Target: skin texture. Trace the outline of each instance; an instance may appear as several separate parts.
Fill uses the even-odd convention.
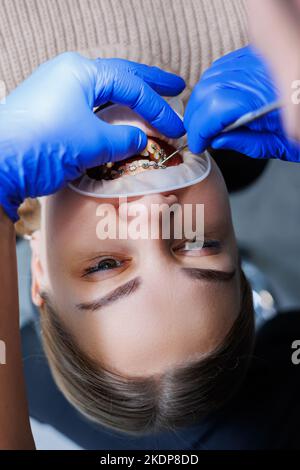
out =
[[[238,257],[227,193],[222,176],[213,161],[213,169],[207,179],[197,185],[177,191],[172,194],[150,195],[129,200],[129,205],[140,204],[146,209],[153,203],[204,204],[205,238],[219,241],[218,247],[206,247],[192,251],[183,240],[171,239],[121,240],[99,240],[96,235],[96,229],[99,219],[95,213],[100,203],[113,202],[118,211],[118,200],[102,200],[84,197],[66,189],[42,200],[42,212],[41,229],[34,234],[32,245],[33,300],[38,307],[42,305],[40,291],[46,291],[65,326],[74,336],[82,350],[100,363],[125,376],[134,377],[158,374],[175,365],[207,354],[221,342],[238,314],[240,303],[240,284],[238,271],[228,281],[196,279],[186,273],[182,268],[197,268],[219,270],[230,272],[238,268]],[[94,311],[76,308],[77,304],[88,303],[111,292],[117,287],[137,278],[136,282],[128,286],[131,293]],[[87,269],[97,266],[105,258],[113,259],[113,268],[85,275]],[[122,215],[117,222],[122,224]]]

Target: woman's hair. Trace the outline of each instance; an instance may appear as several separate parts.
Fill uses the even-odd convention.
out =
[[[34,232],[40,228],[40,213],[41,209],[39,200],[35,199],[27,198],[23,203],[18,209],[19,219],[15,224],[15,230],[18,236],[22,237],[26,237],[31,236]]]
[[[43,344],[56,384],[71,404],[89,419],[112,429],[132,434],[138,434],[162,431],[197,423],[201,419],[221,407],[233,394],[241,383],[247,369],[252,352],[254,333],[254,319],[251,288],[241,270],[242,299],[240,312],[231,329],[222,342],[214,351],[202,359],[170,368],[163,374],[142,378],[128,378],[111,371],[85,355],[79,348],[75,340],[62,323],[48,296],[43,293],[44,305],[41,309],[41,321]]]
[[[129,378],[112,371],[90,358],[81,351],[72,335],[63,324],[48,293],[41,293],[45,303],[41,309],[41,324],[43,345],[55,382],[70,403],[89,419],[106,427],[134,435],[172,429],[196,423],[222,406],[228,399],[232,397],[242,382],[245,375],[251,358],[254,341],[254,315],[251,288],[242,270],[240,268],[241,286],[241,302],[239,314],[220,345],[212,352],[201,359],[175,366],[164,373],[143,378]],[[29,214],[30,208],[36,210],[33,202],[29,202],[29,206],[21,209],[22,215]],[[26,220],[21,222],[22,231],[28,231]]]

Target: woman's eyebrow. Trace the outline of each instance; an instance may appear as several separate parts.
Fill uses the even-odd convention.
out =
[[[106,306],[107,306],[120,299],[129,296],[135,292],[141,284],[141,277],[137,277],[118,287],[104,296],[91,302],[77,304],[76,306],[79,310],[90,311],[95,311]],[[194,268],[181,268],[183,273],[193,279],[209,281],[210,282],[225,282],[230,281],[234,276],[237,270],[229,271],[230,272],[225,271],[208,269]]]
[[[137,277],[118,287],[104,296],[100,298],[90,302],[77,304],[76,307],[80,310],[85,310],[95,311],[116,301],[124,297],[126,297],[132,294],[137,290],[141,283],[141,277]]]
[[[227,282],[231,280],[235,275],[236,271],[236,268],[231,271],[226,271],[209,269],[193,268],[181,268],[184,273],[188,276],[193,279],[199,280],[203,280],[211,282]]]

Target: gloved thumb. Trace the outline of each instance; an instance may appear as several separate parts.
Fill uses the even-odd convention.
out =
[[[80,146],[81,150],[78,157],[79,159],[78,163],[81,171],[104,163],[122,160],[139,153],[147,147],[147,137],[145,133],[137,127],[126,125],[116,125],[108,124],[92,114],[88,124],[84,126],[80,133],[83,139]]]

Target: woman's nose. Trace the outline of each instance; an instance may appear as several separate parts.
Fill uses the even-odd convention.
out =
[[[128,214],[135,214],[137,210],[139,214],[144,217],[149,219],[154,213],[158,213],[162,214],[167,211],[169,211],[172,206],[178,204],[178,197],[174,194],[168,194],[164,193],[162,194],[156,193],[158,194],[153,194],[141,196],[127,202],[127,206]]]
[[[161,205],[165,204],[170,207],[172,205],[176,203],[178,203],[178,198],[175,194],[171,193],[158,193],[156,194],[152,194],[146,195],[139,197],[133,201],[129,201],[128,206],[130,207],[132,204],[137,203],[143,205],[147,208],[151,208],[151,204],[152,205],[156,204]]]
[[[158,194],[152,194],[134,198],[129,200],[125,202],[125,206],[119,208],[119,215],[120,219],[124,219],[126,216],[126,222],[130,221],[134,217],[138,216],[141,222],[153,222],[152,218],[157,216],[159,220],[155,220],[155,224],[159,223],[162,215],[174,210],[175,211],[178,204],[178,197],[174,194],[168,193]]]

